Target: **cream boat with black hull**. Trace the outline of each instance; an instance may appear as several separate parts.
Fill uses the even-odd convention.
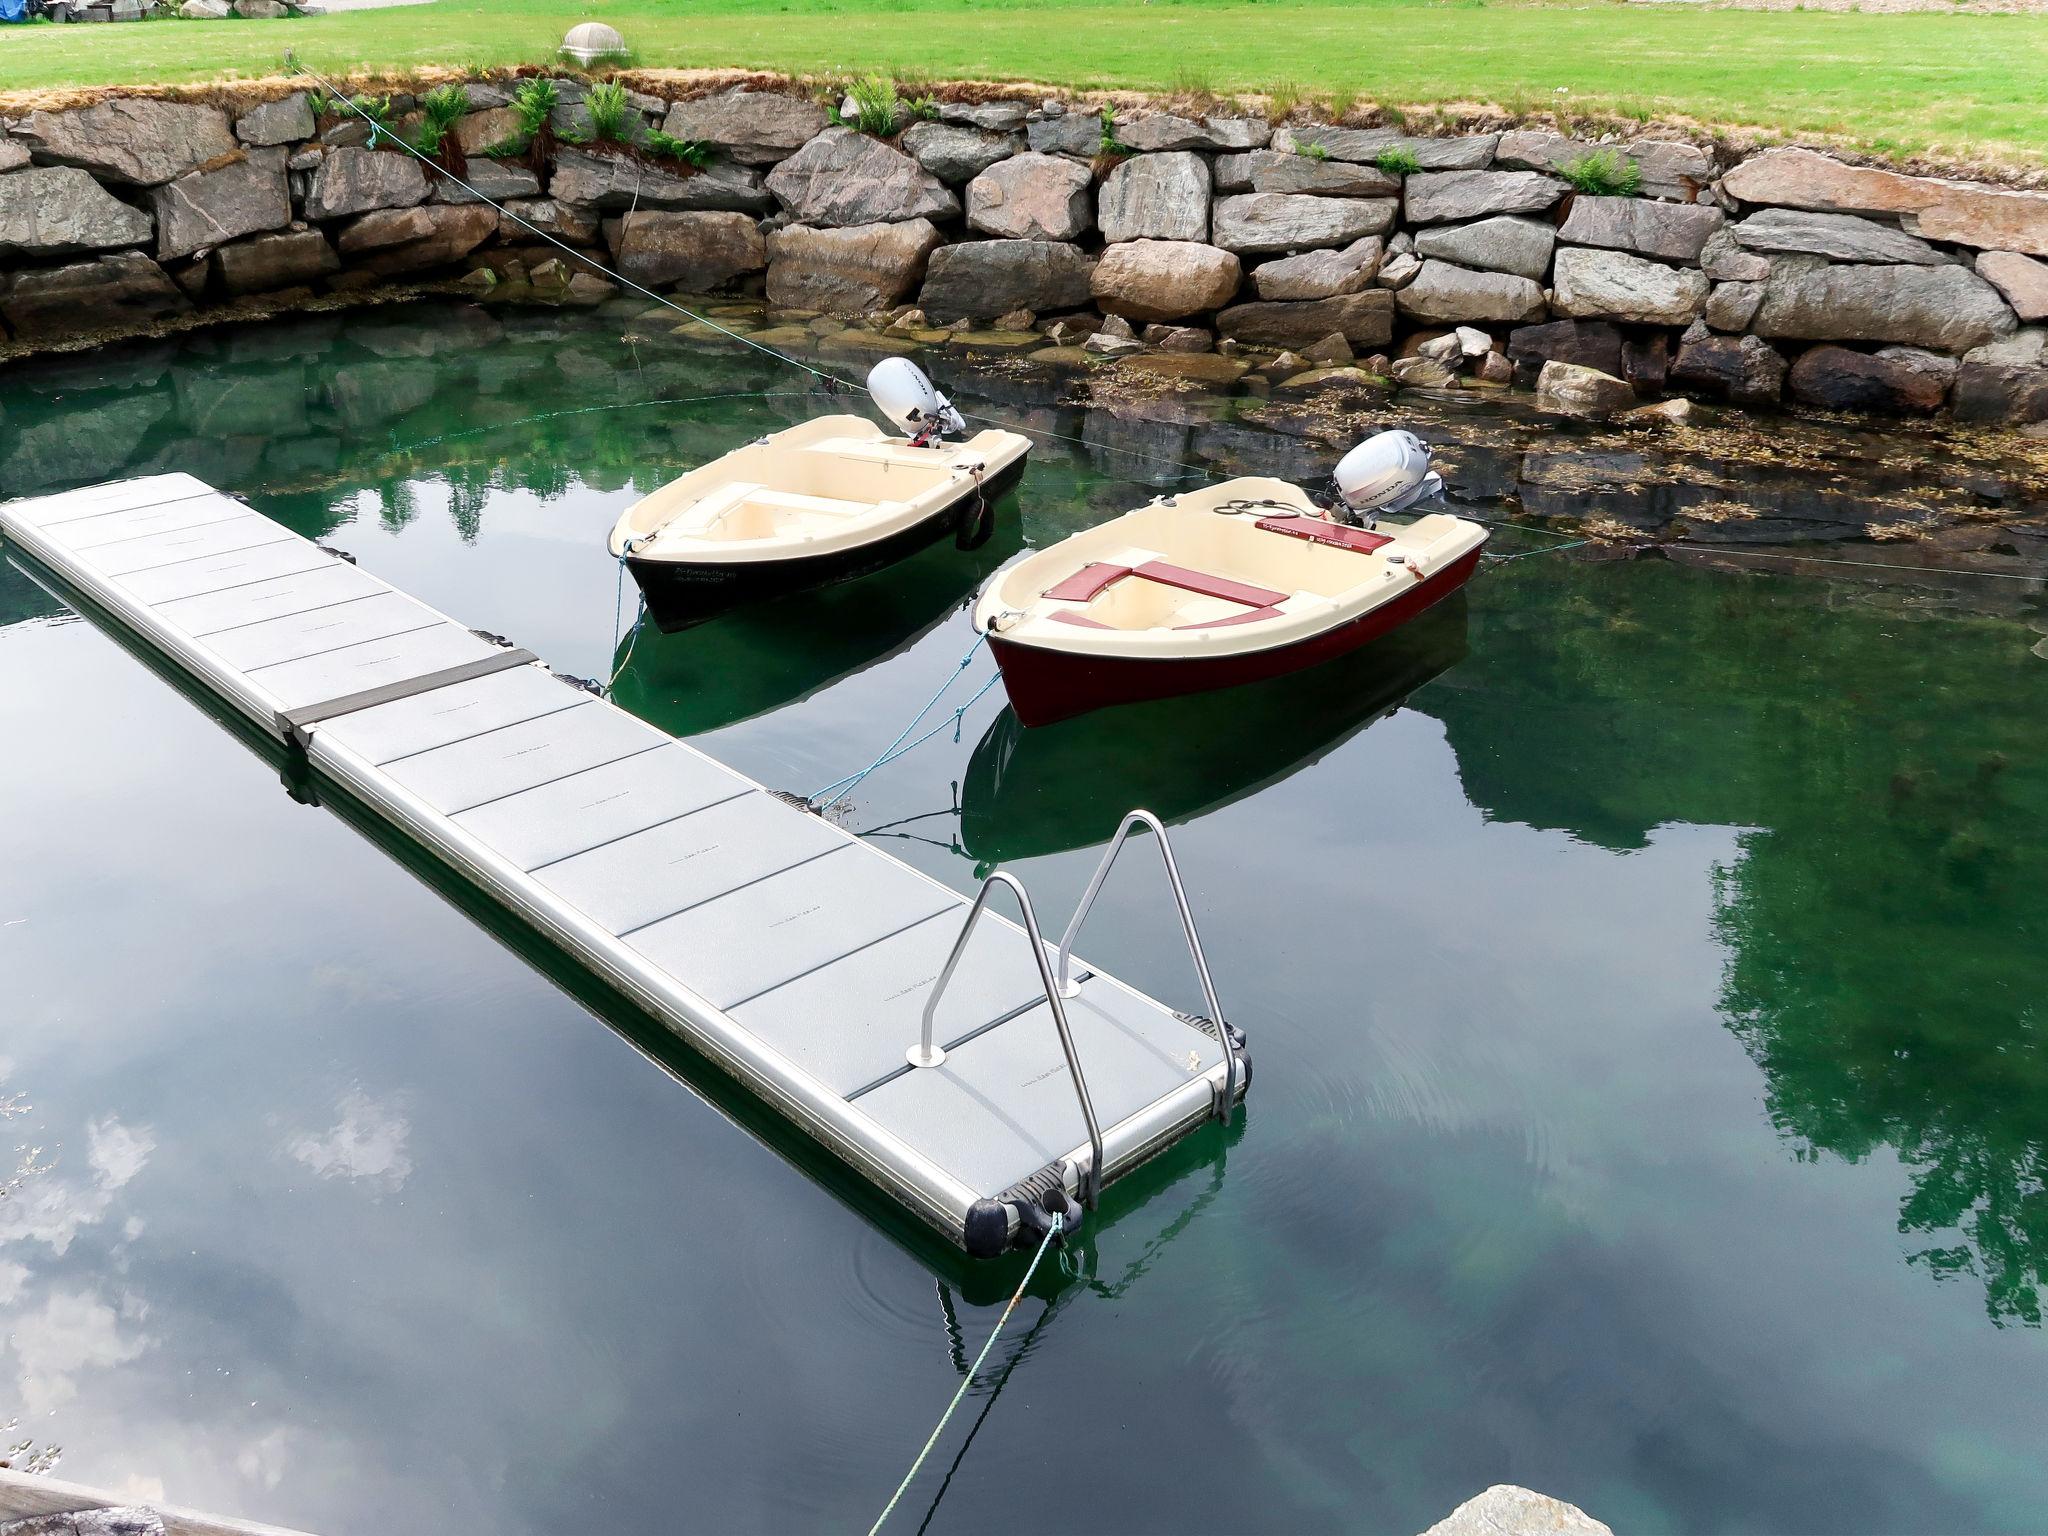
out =
[[[1274,677],[1345,654],[1398,627],[1463,586],[1477,566],[1487,532],[1478,524],[1437,511],[1400,526],[1370,527],[1332,521],[1301,488],[1275,478],[1240,478],[1150,504],[1006,566],[991,578],[976,606],[976,628],[987,634],[1015,714],[1027,726],[1046,724],[1112,704],[1174,696]],[[1385,507],[1409,507],[1441,486],[1427,465],[1427,449],[1406,433],[1389,433],[1347,456],[1337,480],[1348,505],[1370,517]],[[1367,477],[1349,474],[1369,447],[1380,462]]]
[[[666,484],[625,511],[611,533],[609,548],[632,572],[656,624],[665,632],[681,629],[748,602],[859,577],[884,568],[949,533],[968,549],[988,537],[995,501],[1021,477],[1029,442],[1019,434],[989,429],[952,442],[944,434],[965,431],[960,416],[913,365],[892,357],[870,374],[869,387],[878,404],[910,433],[895,437],[864,417],[841,415],[821,418],[765,437]]]

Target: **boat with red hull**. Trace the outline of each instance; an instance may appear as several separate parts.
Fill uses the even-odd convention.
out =
[[[1158,501],[1006,566],[991,579],[977,604],[976,626],[987,635],[1015,715],[1026,726],[1046,724],[1107,706],[1188,694],[1277,677],[1347,654],[1400,627],[1462,587],[1478,565],[1486,534],[1481,526],[1445,513],[1430,513],[1404,525],[1369,529],[1333,522],[1297,486],[1273,479],[1244,478]]]

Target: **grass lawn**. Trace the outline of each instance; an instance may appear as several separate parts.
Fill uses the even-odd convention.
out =
[[[642,67],[746,67],[809,74],[895,73],[898,77],[1016,79],[1071,87],[1280,91],[1390,104],[1491,103],[1519,113],[1555,107],[1837,138],[1882,152],[2048,164],[2048,16],[1732,11],[1596,0],[1573,5],[1452,0],[1002,0],[438,0],[432,5],[286,21],[152,22],[139,25],[0,28],[0,89],[190,81],[279,73],[286,47],[322,73],[543,63],[575,21],[601,18],[621,28]]]

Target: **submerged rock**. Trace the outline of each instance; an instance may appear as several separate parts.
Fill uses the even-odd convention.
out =
[[[1746,405],[1768,405],[1778,401],[1786,371],[1785,360],[1769,343],[1754,335],[1696,337],[1688,333],[1670,370],[1669,381],[1674,387]]]
[[[1786,380],[1788,392],[1796,401],[1829,409],[1871,411],[1893,414],[1931,414],[1945,403],[1948,381],[1936,370],[1916,366],[1908,360],[1861,353],[1835,344],[1810,347],[1793,363]]]
[[[1539,410],[1584,420],[1600,421],[1635,404],[1634,390],[1626,381],[1598,370],[1560,361],[1544,363],[1537,380],[1536,403]]]

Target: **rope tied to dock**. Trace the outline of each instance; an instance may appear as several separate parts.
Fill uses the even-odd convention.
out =
[[[1062,1217],[1054,1212],[1047,1231],[1016,1289],[937,1424],[887,1504],[869,1530],[868,1536],[876,1536],[916,1477],[976,1378],[1047,1253],[1062,1231]]]
[[[951,716],[912,740],[906,739],[938,704],[972,662],[988,637],[980,633],[938,689],[882,753],[866,767],[826,784],[804,800],[805,807],[821,814],[828,811],[875,771],[903,756],[950,727],[958,734],[966,713],[1000,679],[1000,672],[992,673],[976,692],[952,711]]]

